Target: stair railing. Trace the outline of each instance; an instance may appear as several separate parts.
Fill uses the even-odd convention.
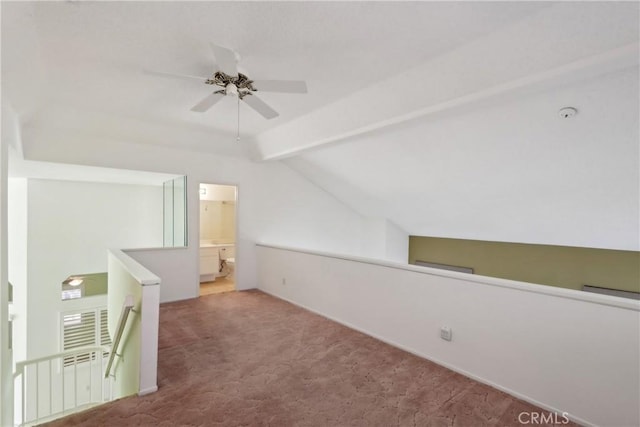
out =
[[[21,426],[32,425],[99,404],[105,403],[111,393],[109,382],[104,382],[102,375],[104,365],[103,356],[111,351],[107,346],[86,346],[38,358],[17,362],[14,374],[14,385],[19,381],[19,388],[15,397],[22,399],[19,404],[21,417],[17,424]],[[68,400],[69,389],[73,390],[73,401]]]
[[[127,295],[124,301],[117,326],[115,336],[112,340],[112,350],[109,356],[109,359],[105,371],[104,378],[109,378],[114,361],[116,356],[121,357],[118,351],[119,346],[130,312],[133,311],[134,303],[133,295]]]

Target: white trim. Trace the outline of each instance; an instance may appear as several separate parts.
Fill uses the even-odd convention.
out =
[[[158,389],[157,385],[153,387],[150,387],[139,391],[137,395],[140,396],[142,396],[156,392]]]
[[[167,247],[161,247],[139,248],[130,248],[122,249],[122,251],[126,253],[130,252],[149,251],[161,251],[180,250],[184,250],[189,248],[188,244],[187,246]]]
[[[512,280],[435,269],[427,267],[420,267],[412,265],[350,255],[338,254],[328,252],[262,243],[256,243],[257,246],[287,251],[303,253],[318,256],[362,263],[410,271],[429,275],[463,280],[489,286],[493,286],[544,295],[575,300],[630,310],[640,312],[640,301],[631,300],[626,298],[590,293],[571,289],[559,288],[546,285],[529,283]]]
[[[121,264],[135,280],[143,286],[154,285],[160,285],[161,279],[129,256],[122,250],[118,249],[110,249],[109,251]]]

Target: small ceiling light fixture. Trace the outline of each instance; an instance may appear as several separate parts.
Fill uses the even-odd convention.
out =
[[[206,192],[206,187],[200,187],[199,192],[200,195],[206,195],[207,191]]]
[[[226,85],[225,90],[226,95],[233,96],[239,96],[239,92],[237,87],[235,84],[231,83],[230,83]]]
[[[69,276],[65,281],[61,282],[66,285],[74,286],[78,286],[82,284],[83,283],[83,279],[84,278],[75,276]]]
[[[575,108],[571,107],[565,107],[561,109],[560,108],[559,113],[558,113],[560,117],[564,119],[568,119],[573,117],[577,114],[577,110]]]

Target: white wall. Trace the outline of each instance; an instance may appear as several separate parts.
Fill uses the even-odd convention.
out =
[[[640,93],[638,67],[633,67],[588,80],[576,80],[544,92],[500,100],[447,114],[412,121],[303,154],[287,161],[301,173],[365,215],[388,218],[412,235],[640,251],[640,147],[638,97]],[[578,114],[570,120],[560,119],[557,111],[566,105],[578,108]]]
[[[8,200],[7,195],[8,191],[8,149],[9,139],[3,134],[0,138],[0,424],[5,425],[13,425],[13,415],[13,353],[9,350],[8,311],[8,258],[7,254],[8,244],[8,222],[7,218],[8,208]],[[3,102],[2,119],[6,119],[7,113]]]
[[[9,281],[13,286],[13,301],[11,312],[13,316],[13,353],[16,361],[26,360],[27,338],[27,266],[27,180],[23,178],[9,178],[8,183],[8,189],[7,193],[8,199],[8,275]]]
[[[127,255],[161,278],[160,293],[161,302],[165,302],[197,297],[198,293],[198,289],[193,287],[193,280],[199,281],[199,276],[194,279],[194,273],[199,274],[199,270],[194,270],[194,266],[199,267],[198,260],[190,257],[191,251],[186,247],[170,248],[134,249],[123,250]]]
[[[314,311],[423,357],[427,358],[544,407],[567,412],[580,423],[607,426],[632,426],[640,423],[640,303],[630,300],[480,276],[388,263],[365,262],[282,249],[258,246],[259,289]],[[439,339],[439,328],[445,325],[452,328],[453,340],[449,342]]]
[[[386,220],[386,229],[385,242],[386,248],[384,260],[393,261],[403,263],[408,263],[409,239],[408,233],[390,220]]]
[[[238,185],[236,252],[236,285],[239,290],[256,287],[255,242],[272,241],[284,244],[351,254],[360,254],[362,220],[361,216],[281,163],[256,163],[245,159],[115,141],[109,141],[108,145],[77,144],[70,140],[61,139],[54,142],[38,145],[27,150],[26,156],[31,159],[187,175],[188,201],[188,248],[171,252],[157,251],[138,251],[128,253],[162,279],[161,301],[198,297],[199,281],[198,261],[199,225],[199,182]]]
[[[59,351],[59,323],[58,312],[71,310],[79,306],[97,306],[106,304],[106,297],[91,297],[64,302],[60,300],[61,282],[71,274],[107,272],[107,249],[114,247],[153,247],[162,245],[162,187],[44,180],[28,180],[28,295],[27,358],[39,357]]]
[[[363,227],[362,248],[361,255],[382,260],[392,261],[404,263],[408,263],[408,249],[409,245],[408,238],[408,233],[403,230],[392,222],[385,218],[366,217],[363,221]]]
[[[386,251],[385,236],[386,238],[385,227],[385,218],[380,218],[366,217],[363,221],[362,255],[367,257],[376,258],[383,258]]]

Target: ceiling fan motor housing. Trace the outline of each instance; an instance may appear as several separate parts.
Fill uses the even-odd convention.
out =
[[[220,92],[226,95],[234,95],[237,93],[241,100],[245,96],[251,94],[251,92],[255,92],[257,89],[252,86],[253,82],[245,75],[239,72],[237,76],[230,76],[218,70],[213,76],[205,81],[205,84],[218,86],[223,88]]]

